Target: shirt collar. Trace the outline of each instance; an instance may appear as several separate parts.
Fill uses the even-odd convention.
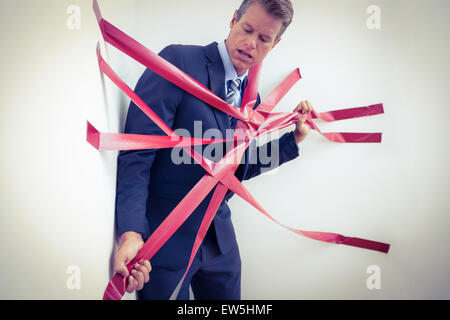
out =
[[[238,77],[234,66],[229,55],[225,44],[225,40],[218,44],[218,49],[224,66],[225,72],[225,84],[226,84],[231,80],[238,78],[241,80],[241,85],[248,73],[248,71],[244,74],[242,76]]]

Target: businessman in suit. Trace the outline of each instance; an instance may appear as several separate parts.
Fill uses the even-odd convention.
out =
[[[193,161],[189,163],[174,163],[174,155],[184,152],[180,149],[163,149],[159,150],[121,151],[118,158],[116,201],[116,220],[120,242],[114,261],[114,271],[129,277],[127,292],[138,290],[138,299],[168,299],[185,271],[196,234],[214,190],[201,203],[188,219],[155,255],[152,260],[139,262],[129,275],[125,265],[134,258],[144,242],[199,180],[205,173],[204,169]],[[160,55],[201,83],[230,104],[240,107],[245,86],[248,69],[262,61],[265,57],[279,42],[283,33],[292,20],[293,10],[289,0],[244,0],[239,9],[235,12],[230,25],[231,30],[227,40],[205,46],[171,45],[162,50]],[[240,299],[241,261],[227,202],[234,194],[229,191],[218,210],[179,293],[178,299],[188,299],[190,284],[196,299]],[[235,127],[237,120],[212,107],[147,69],[138,82],[135,91],[173,130],[184,130],[194,137],[196,132],[195,124],[201,122],[203,130],[216,129],[226,138],[226,131]],[[302,114],[294,130],[262,147],[279,152],[274,156],[278,166],[299,156],[298,145],[310,132],[304,121],[313,108],[308,101],[303,101],[294,109]],[[157,135],[165,135],[135,104],[131,102],[125,128],[126,133]],[[249,164],[249,151],[247,150],[244,163],[240,164],[235,174],[241,182],[259,175],[268,165],[259,160]],[[200,151],[206,150],[204,146],[195,148]],[[209,157],[218,156],[211,153]]]

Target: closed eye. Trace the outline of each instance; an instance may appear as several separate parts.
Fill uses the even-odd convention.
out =
[[[242,25],[243,30],[247,33],[251,33],[253,32],[253,28],[248,24],[246,23]]]

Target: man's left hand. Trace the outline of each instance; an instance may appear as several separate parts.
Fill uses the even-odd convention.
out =
[[[296,124],[296,128],[294,132],[294,136],[297,143],[298,144],[304,140],[308,134],[310,130],[309,126],[305,124],[305,122],[309,114],[312,112],[313,108],[309,101],[302,101],[294,110],[294,112],[300,112],[300,116],[298,121]]]

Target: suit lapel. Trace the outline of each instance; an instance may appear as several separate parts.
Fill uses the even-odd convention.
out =
[[[225,72],[223,64],[217,47],[217,43],[215,42],[205,47],[205,54],[209,61],[207,65],[208,72],[209,76],[210,86],[210,90],[222,99],[225,99],[226,94],[225,91]],[[226,129],[230,128],[229,127],[229,119],[228,115],[217,109],[213,107],[210,107],[213,113],[219,128],[225,138]]]

